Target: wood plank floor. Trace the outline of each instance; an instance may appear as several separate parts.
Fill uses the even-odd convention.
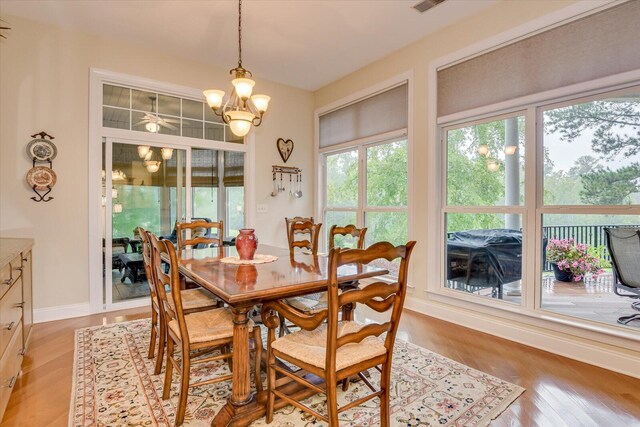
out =
[[[527,389],[502,415],[493,422],[491,426],[536,426],[573,427],[577,426],[622,427],[640,426],[640,380],[612,372],[416,313],[407,311],[403,314],[399,337],[482,371],[522,386]],[[34,326],[30,349],[26,356],[22,376],[16,384],[1,426],[66,426],[69,408],[74,345],[74,329],[141,318],[149,316],[146,308],[123,311],[41,324]],[[362,321],[371,316],[371,312],[359,311],[357,315]]]

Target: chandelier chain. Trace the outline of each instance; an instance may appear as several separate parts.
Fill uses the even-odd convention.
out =
[[[242,68],[242,23],[241,19],[242,5],[242,0],[239,0],[238,5],[238,11],[239,15],[238,24],[238,64],[239,68]]]

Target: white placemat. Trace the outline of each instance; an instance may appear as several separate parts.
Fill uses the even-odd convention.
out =
[[[253,260],[242,260],[237,256],[233,256],[222,258],[220,261],[224,263],[243,265],[258,264],[267,263],[272,262],[278,259],[278,257],[273,255],[261,254],[255,254]]]

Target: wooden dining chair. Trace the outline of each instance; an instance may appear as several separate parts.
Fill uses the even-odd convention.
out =
[[[328,308],[311,315],[301,315],[283,302],[275,301],[264,304],[262,314],[264,324],[268,327],[267,364],[268,397],[267,404],[267,423],[272,422],[276,397],[326,422],[333,427],[338,427],[338,414],[361,404],[375,397],[380,398],[380,425],[386,427],[390,426],[389,400],[392,356],[395,340],[406,294],[408,264],[415,242],[411,241],[405,245],[395,247],[387,242],[375,243],[367,249],[333,249],[329,256]],[[338,268],[346,264],[366,265],[378,259],[400,260],[397,282],[376,281],[361,289],[353,289],[338,294]],[[327,416],[321,414],[277,389],[276,373],[286,378],[327,396]],[[350,320],[339,321],[340,306],[356,302],[365,304],[377,312],[392,311],[388,322],[363,324]],[[337,383],[357,374],[372,393],[338,408],[337,403]],[[279,325],[277,313],[300,325],[302,329],[276,339],[275,330]],[[363,372],[376,367],[381,373],[379,389],[375,388]],[[308,374],[324,379],[324,388],[307,379]],[[290,370],[282,363],[297,366],[298,370]],[[286,379],[281,377],[279,383]]]
[[[149,347],[148,358],[152,359],[155,355],[156,340],[158,344],[158,354],[154,371],[155,376],[160,374],[162,368],[164,351],[166,344],[166,333],[167,323],[162,309],[158,291],[158,282],[153,265],[155,253],[150,242],[152,237],[157,240],[157,236],[139,226],[142,243],[142,252],[145,271],[150,292],[152,311],[151,315],[152,319],[151,335]],[[211,309],[219,306],[219,299],[213,294],[200,287],[192,289],[183,289],[181,292],[184,310],[187,314]],[[172,295],[168,294],[168,303],[171,308],[175,305]]]
[[[357,238],[355,248],[358,249],[364,249],[365,237],[367,231],[366,227],[361,228],[357,228],[355,225],[351,224],[344,226],[339,226],[334,224],[330,229],[329,234],[329,242],[328,246],[329,250],[333,249],[335,245],[335,240],[336,236],[350,236],[356,240]]]
[[[177,246],[180,250],[188,248],[208,247],[212,245],[219,246],[223,246],[224,228],[224,224],[222,220],[215,222],[211,222],[203,220],[197,220],[190,222],[176,222]],[[187,239],[187,231],[191,233]],[[217,231],[215,235],[212,234],[213,231]]]
[[[179,255],[185,249],[193,248],[196,249],[208,247],[212,245],[223,248],[224,224],[223,220],[215,222],[199,219],[191,222],[176,222],[175,226],[178,251]],[[200,287],[192,281],[181,276],[181,281],[183,289],[194,288]],[[216,306],[221,307],[225,304],[219,299]],[[211,232],[214,230],[216,231],[215,235]],[[189,232],[189,238],[186,237]]]
[[[158,240],[155,236],[151,236],[150,241],[154,251],[153,267],[157,280],[157,287],[160,305],[167,323],[167,359],[163,391],[163,399],[169,399],[174,368],[181,377],[175,421],[176,426],[182,425],[185,418],[188,388],[232,380],[232,374],[222,375],[195,383],[190,383],[190,365],[221,360],[231,361],[232,355],[230,348],[233,342],[233,316],[229,309],[219,308],[187,314],[183,302],[183,292],[180,288],[177,253],[172,243],[165,240]],[[257,391],[262,391],[261,368],[262,344],[260,328],[249,319],[249,328],[253,328],[255,382]],[[250,366],[236,366],[235,369],[250,369]],[[174,304],[169,304],[168,292],[168,288]],[[174,353],[177,346],[180,350],[180,358]],[[163,266],[162,259],[168,266],[168,273]],[[206,355],[215,350],[219,350],[218,354]]]
[[[328,300],[326,291],[311,294],[297,297],[287,298],[285,302],[305,314],[312,314],[320,310],[326,309]],[[356,249],[363,249],[367,228],[358,229],[355,225],[351,224],[343,227],[335,225],[330,228],[329,239],[329,249],[333,249],[335,245],[335,237],[340,235],[344,236],[348,235],[357,238],[356,245]],[[344,282],[339,284],[340,291],[350,288],[356,288],[358,285],[358,281]],[[349,313],[351,313],[353,307],[350,307]]]
[[[313,217],[305,218],[303,217],[285,218],[286,230],[290,253],[294,253],[295,248],[301,248],[309,250],[314,255],[316,255],[318,250],[319,234],[323,223],[314,223]],[[296,239],[302,235],[308,237],[300,240]]]
[[[160,373],[162,367],[163,353],[165,345],[165,324],[156,289],[156,282],[152,265],[152,251],[149,238],[149,232],[142,227],[138,227],[140,236],[142,241],[142,251],[143,261],[151,299],[151,334],[148,355],[148,359],[153,359],[155,355],[156,340],[158,341],[159,349],[154,372],[156,375]]]

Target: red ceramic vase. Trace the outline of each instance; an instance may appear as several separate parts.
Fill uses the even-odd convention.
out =
[[[257,249],[258,240],[254,233],[255,229],[240,229],[237,237],[235,243],[238,254],[241,260],[253,260],[255,253]]]

